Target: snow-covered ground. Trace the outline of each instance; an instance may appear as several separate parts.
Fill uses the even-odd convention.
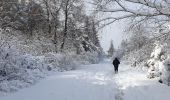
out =
[[[156,79],[154,80],[150,80],[146,78],[146,76],[145,72],[139,71],[139,69],[130,68],[129,66],[125,64],[121,64],[119,74],[114,75],[113,67],[108,59],[98,64],[81,66],[79,69],[71,71],[63,72],[59,72],[41,81],[37,84],[31,87],[23,89],[18,92],[10,94],[0,97],[0,100],[169,100],[170,98],[170,87],[167,86],[162,84],[158,83]]]
[[[119,90],[119,94],[122,99],[120,100],[170,100],[170,86],[165,85],[158,82],[158,79],[148,79],[146,76],[147,74],[139,68],[131,68],[129,67],[125,64],[123,64],[120,68],[120,73],[116,75],[114,79],[118,86]]]

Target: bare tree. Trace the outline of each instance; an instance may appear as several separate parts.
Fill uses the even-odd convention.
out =
[[[61,10],[62,4],[63,1],[61,0],[42,0],[42,3],[45,9],[47,19],[48,25],[48,32],[50,35],[52,31],[52,27],[55,28],[56,28],[58,24],[57,21],[58,23],[58,18],[60,10]]]
[[[80,5],[78,4],[83,1],[79,0],[63,0],[63,5],[62,6],[64,17],[64,23],[63,38],[62,43],[60,48],[61,50],[61,52],[64,48],[65,42],[67,37],[68,31],[69,25],[68,27],[68,22],[70,18],[71,15],[74,16],[74,12],[75,14],[74,9],[75,8]]]
[[[167,23],[165,22],[169,21],[170,11],[170,1],[168,0],[93,0],[95,1],[91,3],[95,5],[96,5],[96,12],[113,13],[119,13],[120,16],[113,16],[105,18],[99,21],[103,21],[108,20],[110,21],[106,24],[104,26],[112,23],[118,20],[119,20],[127,18],[132,18],[138,20],[138,22],[140,22],[148,20],[153,20],[159,23]]]
[[[20,2],[17,0],[1,0],[0,3],[0,12],[1,10],[0,17],[1,20],[0,25],[1,23],[0,27],[3,28],[9,27],[14,29],[17,30],[23,31],[32,34],[33,29],[34,29],[37,24],[41,24],[39,23],[41,22],[43,18],[42,13],[43,13],[42,8],[41,6],[36,3],[32,0],[28,3],[25,2],[25,0],[22,0],[22,2]]]

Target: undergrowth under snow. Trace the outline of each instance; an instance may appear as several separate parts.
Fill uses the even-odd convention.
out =
[[[92,53],[88,52],[85,54],[79,54],[81,55],[73,54],[61,54],[49,53],[42,56],[35,56],[27,54],[26,55],[22,55],[17,52],[18,51],[14,49],[14,47],[10,48],[4,47],[0,49],[0,91],[3,92],[9,92],[16,91],[21,88],[29,86],[30,84],[34,84],[40,79],[46,76],[49,72],[54,71],[63,71],[76,69],[76,66],[82,64],[87,64],[96,63],[99,61],[98,54],[96,53]]]
[[[79,54],[74,53],[76,52],[70,52],[66,51],[63,53],[56,53],[54,44],[52,43],[50,39],[46,39],[45,37],[41,36],[37,37],[35,33],[35,37],[30,37],[25,34],[24,34],[19,31],[9,30],[11,29],[4,30],[0,29],[0,93],[17,91],[18,89],[30,86],[31,84],[35,84],[35,83],[49,74],[53,71],[64,71],[76,69],[77,65],[98,63],[100,58],[98,53],[94,51],[94,52],[82,52]]]

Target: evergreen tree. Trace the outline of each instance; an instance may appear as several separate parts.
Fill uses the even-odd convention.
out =
[[[108,56],[111,57],[112,57],[115,50],[114,48],[113,41],[114,40],[111,40],[110,47],[108,51]]]

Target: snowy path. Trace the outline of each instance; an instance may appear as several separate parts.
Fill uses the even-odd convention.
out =
[[[5,97],[0,97],[0,100],[114,100],[114,95],[117,89],[112,77],[113,77],[112,71],[112,67],[110,64],[106,63],[102,63],[100,64],[83,66],[77,70],[73,71],[64,72],[58,73],[49,77],[46,79],[41,81],[37,84],[29,88],[21,90],[18,92]]]
[[[48,78],[41,81],[37,84],[29,88],[23,89],[18,92],[11,94],[7,95],[9,96],[0,97],[0,100],[169,100],[170,96],[170,87],[157,83],[156,80],[151,80],[147,79],[144,72],[138,71],[135,69],[130,68],[126,65],[122,64],[120,69],[120,73],[116,75],[113,74],[113,68],[109,61],[106,61],[99,64],[89,65],[83,66],[81,67],[77,70],[65,72],[58,73],[49,77]]]

